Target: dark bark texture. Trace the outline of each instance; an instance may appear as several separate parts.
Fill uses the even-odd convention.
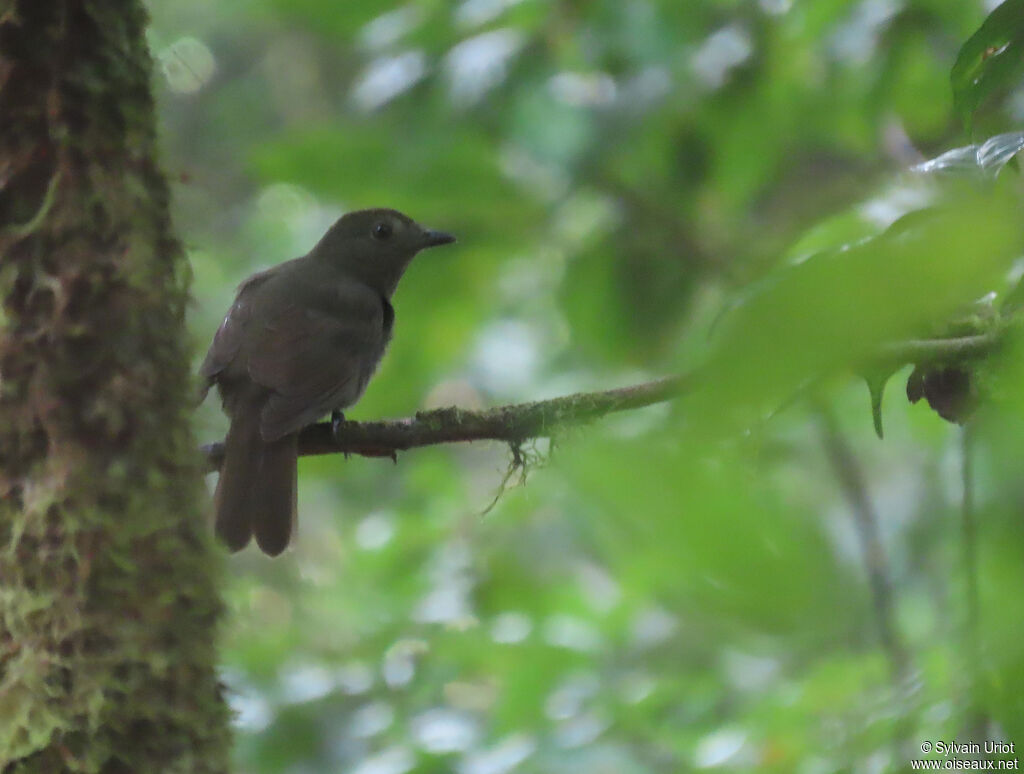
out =
[[[168,189],[156,161],[150,61],[144,38],[145,13],[137,0],[0,0],[0,772],[226,772],[229,718],[215,673],[220,561],[205,524],[200,466],[189,427],[189,352],[184,316],[188,298],[188,267],[168,219]]]

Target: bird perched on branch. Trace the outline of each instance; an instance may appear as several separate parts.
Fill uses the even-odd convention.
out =
[[[215,499],[217,536],[234,552],[244,547],[254,535],[261,550],[272,557],[285,550],[291,538],[296,511],[297,433],[330,411],[339,419],[341,410],[358,401],[391,339],[394,314],[390,299],[409,262],[420,250],[456,241],[450,234],[425,228],[401,213],[387,208],[350,212],[339,219],[308,254],[247,278],[239,287],[236,298],[215,335],[201,369],[205,392],[216,383],[230,421]]]

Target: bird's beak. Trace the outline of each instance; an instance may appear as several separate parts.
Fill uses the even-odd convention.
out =
[[[456,237],[451,234],[445,232],[428,229],[424,229],[422,241],[423,248],[428,248],[452,243],[456,241]]]

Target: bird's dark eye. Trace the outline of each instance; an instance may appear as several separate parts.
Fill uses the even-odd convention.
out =
[[[389,238],[392,234],[392,229],[391,225],[385,222],[378,222],[373,228],[372,234],[376,239],[385,240]]]

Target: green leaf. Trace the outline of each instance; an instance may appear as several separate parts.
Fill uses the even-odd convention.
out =
[[[898,369],[898,366],[886,365],[884,366],[875,366],[865,369],[862,375],[869,390],[873,424],[877,437],[883,440],[882,405],[885,387],[888,381]]]
[[[870,359],[883,343],[921,335],[965,304],[993,288],[1016,256],[1021,242],[1015,199],[997,191],[981,194],[964,191],[937,206],[907,215],[879,237],[819,255],[770,275],[723,319],[704,376],[716,388],[686,398],[706,405],[693,406],[692,416],[721,418],[739,412],[734,418],[744,425],[781,404],[803,383],[822,375],[853,367]]]
[[[987,97],[999,89],[1013,86],[1024,71],[1024,0],[1007,0],[993,11],[977,31],[968,40],[961,49],[951,73],[955,105],[969,131],[975,112]]]

